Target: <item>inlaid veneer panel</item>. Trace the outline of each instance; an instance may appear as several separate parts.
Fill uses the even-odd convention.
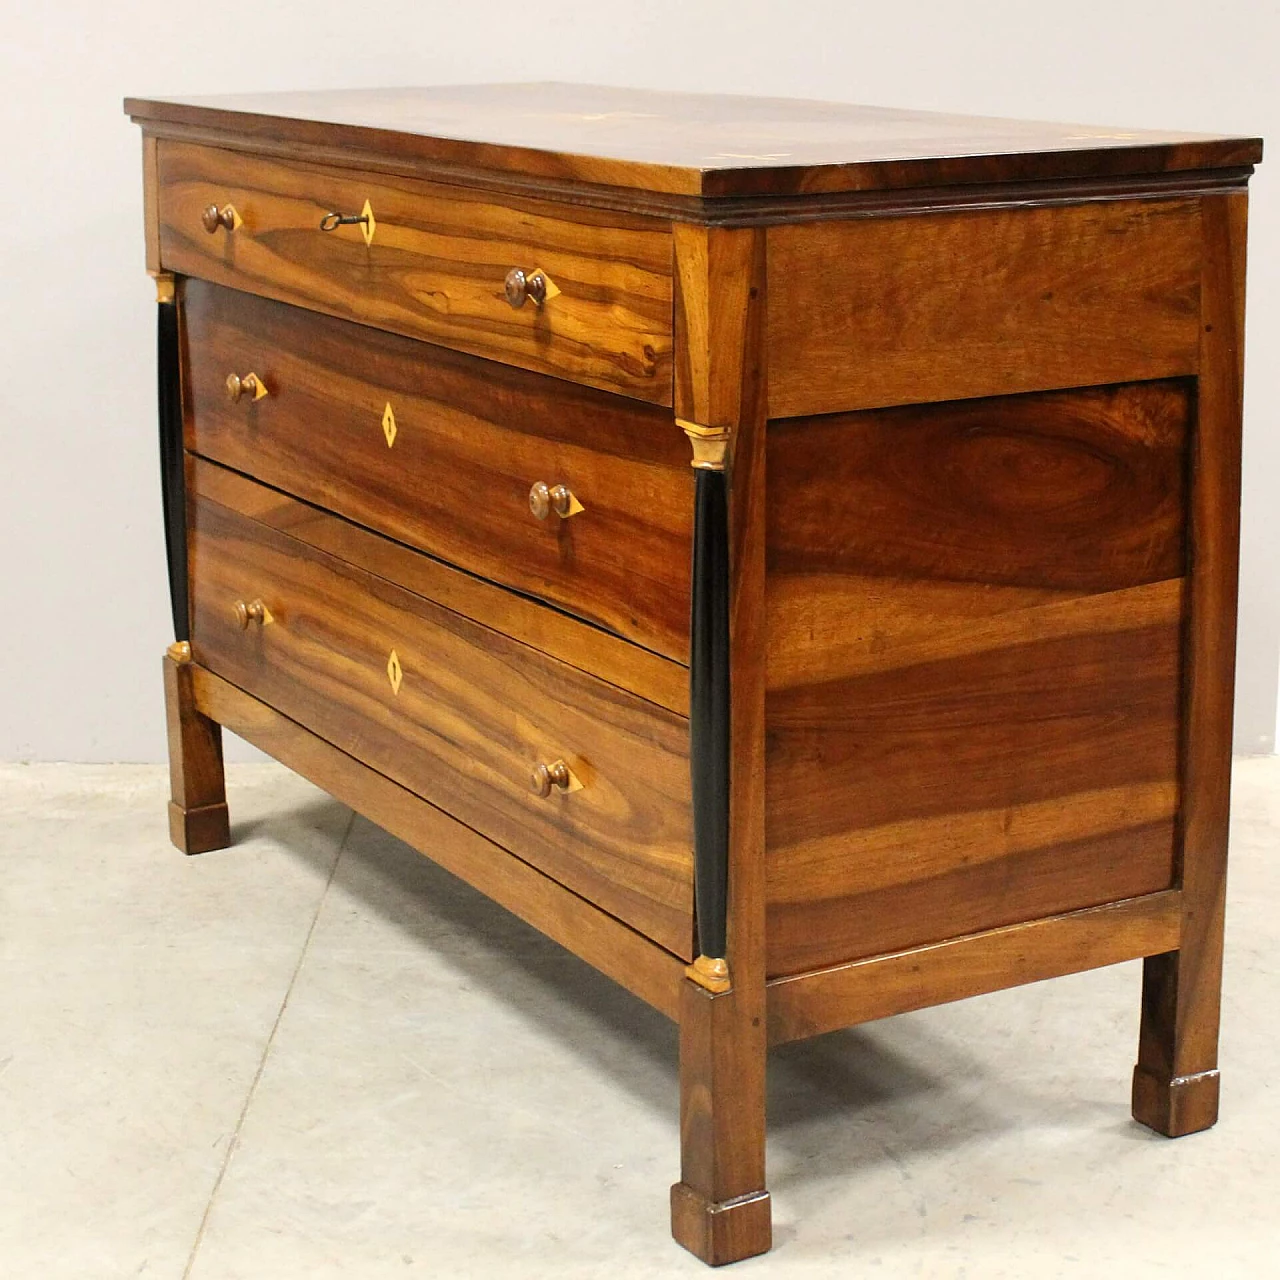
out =
[[[1114,201],[1034,209],[1007,209],[792,224],[770,228],[768,251],[769,412],[773,418],[1193,374],[1199,360],[1200,216],[1198,200]]]
[[[1186,383],[1176,381],[861,413],[771,426],[768,528],[768,844],[770,973],[794,972],[1168,888],[1173,883],[1185,546],[1181,530],[1190,396]]]
[[[1175,381],[916,406],[771,424],[768,565],[776,574],[857,573],[877,576],[1066,590],[1077,595],[1177,577],[1183,570],[1183,494],[1191,383]]]

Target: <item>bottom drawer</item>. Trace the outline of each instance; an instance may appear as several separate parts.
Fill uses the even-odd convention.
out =
[[[692,849],[687,720],[224,506],[198,498],[189,513],[192,644],[195,660],[423,797],[683,958],[692,958]]]

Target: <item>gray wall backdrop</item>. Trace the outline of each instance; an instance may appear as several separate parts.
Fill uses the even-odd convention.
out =
[[[1253,185],[1243,559],[1237,745],[1252,753],[1274,749],[1280,639],[1280,436],[1274,423],[1280,392],[1280,81],[1273,62],[1280,44],[1280,5],[1236,0],[1085,0],[1054,6],[1007,0],[923,4],[734,0],[507,0],[437,3],[432,0],[221,0],[215,8],[170,0],[71,1],[10,9],[0,44],[4,154],[0,170],[0,350],[3,354],[0,475],[0,759],[139,761],[161,759],[164,741],[159,660],[168,639],[153,409],[153,292],[143,272],[138,134],[119,111],[123,95],[545,79],[794,96],[1095,123],[1262,133],[1273,146]]]

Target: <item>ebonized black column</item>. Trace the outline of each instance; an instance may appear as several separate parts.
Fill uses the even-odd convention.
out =
[[[729,819],[729,603],[726,480],[723,471],[695,469],[696,481],[692,583],[690,728],[695,868],[695,901],[699,954],[714,959],[725,958]]]
[[[175,640],[189,641],[184,464],[178,307],[175,296],[158,303],[157,344],[159,437],[163,511],[170,594]]]

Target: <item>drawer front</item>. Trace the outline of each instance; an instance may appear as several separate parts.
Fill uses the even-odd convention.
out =
[[[485,193],[412,179],[310,165],[164,140],[158,145],[159,235],[164,269],[210,280],[519,366],[670,406],[672,400],[672,247],[670,225],[660,220],[521,199],[502,202]],[[551,284],[541,307],[530,299],[517,309],[507,302],[503,283],[512,268],[544,274]],[[327,213],[360,216],[368,202],[373,221],[320,230]],[[204,212],[234,210],[207,231]]]
[[[198,453],[498,582],[544,599],[677,661],[687,661],[692,497],[687,442],[666,410],[509,368],[190,279],[183,290],[188,353],[189,447]],[[539,520],[530,509],[530,491],[536,483],[566,487],[582,510],[564,519],[551,511]],[[256,374],[269,394],[228,399],[227,376]]]
[[[191,508],[192,642],[195,660],[433,803],[686,960],[692,954],[692,864],[687,721],[221,505],[198,499]],[[569,769],[564,791],[552,782],[545,798],[531,789],[532,770],[561,762]]]

